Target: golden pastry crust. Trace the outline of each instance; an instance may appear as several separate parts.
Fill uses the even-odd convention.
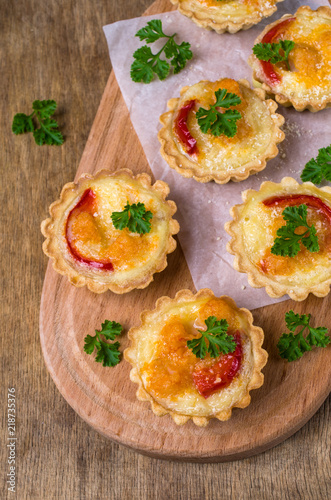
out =
[[[331,187],[318,188],[309,182],[300,184],[292,178],[286,176],[279,184],[267,181],[263,183],[258,192],[250,189],[242,193],[244,204],[233,206],[230,212],[234,220],[225,225],[226,230],[232,238],[227,247],[228,252],[235,255],[234,268],[240,272],[247,273],[249,284],[256,288],[264,287],[269,296],[277,298],[287,294],[294,300],[302,301],[311,293],[319,297],[324,297],[329,293],[331,281]],[[285,224],[282,214],[284,208],[290,204],[288,196],[297,199],[292,205],[306,204],[308,208],[308,223],[315,225],[320,248],[319,252],[310,252],[301,245],[301,251],[294,257],[283,257],[272,254],[270,250],[276,236],[277,229]],[[316,198],[326,207],[324,211],[316,208]],[[285,201],[280,202],[263,203],[267,200],[276,200],[283,197]]]
[[[229,420],[233,407],[244,408],[250,404],[250,390],[258,388],[263,384],[263,375],[261,371],[267,361],[267,352],[261,348],[264,337],[262,329],[253,325],[253,317],[247,309],[239,309],[231,297],[223,296],[217,299],[210,289],[202,289],[195,295],[189,290],[179,291],[174,299],[163,297],[157,300],[155,310],[141,313],[141,323],[139,327],[131,328],[128,335],[132,345],[124,351],[124,358],[131,363],[133,367],[130,373],[131,380],[138,385],[137,398],[141,401],[150,401],[153,412],[158,416],[169,414],[179,426],[191,419],[197,426],[206,426],[211,418],[216,418],[222,421]],[[199,393],[193,382],[192,369],[207,360],[200,360],[187,348],[185,335],[190,335],[189,330],[197,333],[196,328],[201,328],[201,320],[221,309],[229,324],[229,331],[238,327],[241,331],[241,339],[243,343],[243,359],[239,370],[228,386],[220,388],[206,398]],[[177,328],[180,334],[175,333]]]
[[[220,34],[226,32],[235,33],[241,30],[247,30],[262,20],[263,18],[271,16],[277,9],[276,4],[284,0],[273,0],[266,2],[262,0],[232,0],[228,1],[206,0],[171,0],[172,3],[177,6],[179,12],[184,15],[192,19],[198,26],[209,30],[213,30]]]
[[[108,290],[120,294],[128,292],[136,288],[145,288],[153,279],[153,274],[162,271],[167,265],[167,254],[175,250],[176,242],[172,236],[180,231],[178,222],[172,218],[177,209],[176,204],[166,198],[169,193],[169,187],[164,181],[157,181],[152,185],[150,176],[145,173],[134,176],[128,168],[113,172],[101,170],[94,176],[85,174],[75,183],[69,183],[64,186],[59,200],[52,203],[49,210],[51,217],[42,222],[41,229],[46,239],[43,245],[43,252],[52,259],[54,269],[61,274],[66,275],[71,283],[78,287],[87,286],[92,292],[102,293]],[[111,218],[111,212],[122,211],[127,201],[131,204],[141,202],[145,204],[146,210],[152,211],[151,230],[147,234],[130,233],[128,229],[119,230],[114,227]],[[79,210],[79,206],[91,192],[96,201]],[[106,263],[102,269],[99,262]]]
[[[234,80],[225,78],[216,82],[202,81],[192,86],[182,88],[180,93],[181,97],[170,99],[168,103],[169,111],[160,116],[160,121],[163,126],[158,135],[161,146],[161,154],[170,166],[184,177],[188,178],[192,177],[199,182],[205,183],[213,180],[220,185],[232,181],[240,181],[245,179],[249,176],[264,169],[268,160],[275,157],[278,153],[277,144],[284,140],[285,135],[279,128],[284,122],[284,118],[275,112],[278,106],[273,100],[265,100],[265,92],[260,89],[252,90],[246,80]],[[226,88],[229,92],[236,93],[242,100],[241,104],[232,108],[239,110],[242,117],[237,123],[237,134],[230,139],[224,135],[215,138],[211,133],[204,134],[200,129],[195,115],[199,106],[206,108],[215,102],[215,91],[221,88]],[[196,141],[198,150],[198,154],[188,154],[183,144],[176,133],[176,120],[181,109],[188,103],[193,103],[194,105],[187,118],[188,129]]]
[[[289,55],[290,72],[282,62],[274,65],[260,61],[252,54],[248,61],[253,70],[253,84],[264,89],[269,93],[274,95],[277,102],[287,107],[292,105],[298,112],[307,109],[316,112],[331,106],[331,8],[326,6],[319,7],[315,12],[309,6],[301,6],[294,15],[285,15],[277,21],[267,26],[253,44],[259,44],[272,29],[276,30],[275,35],[270,41],[276,42],[283,39],[295,41],[295,46]],[[276,74],[276,78],[271,78],[267,73],[271,67]],[[278,33],[276,28],[279,24]]]

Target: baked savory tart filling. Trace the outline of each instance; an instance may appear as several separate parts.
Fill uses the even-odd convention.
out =
[[[264,182],[259,191],[247,190],[242,193],[244,203],[233,207],[230,212],[234,220],[226,224],[225,228],[232,238],[227,247],[228,251],[235,256],[234,266],[238,271],[247,273],[250,285],[254,287],[265,287],[270,297],[280,297],[287,293],[293,300],[302,301],[311,293],[319,297],[324,297],[329,293],[331,281],[331,187],[316,188],[311,182],[300,184],[293,179],[286,176],[280,183]]]
[[[202,81],[192,86],[183,88],[180,93],[181,97],[170,99],[168,103],[169,111],[159,117],[163,126],[158,135],[161,146],[161,153],[168,164],[184,177],[191,177],[200,182],[214,181],[220,184],[226,183],[230,180],[240,181],[255,173],[264,169],[267,161],[278,154],[277,144],[284,139],[284,134],[279,128],[284,122],[284,118],[275,112],[277,105],[273,100],[265,100],[265,92],[257,89],[252,90],[246,80],[234,80],[225,78],[215,82]],[[215,122],[211,130],[203,132],[204,119],[198,116],[203,113],[208,114],[208,119]],[[220,93],[226,93],[222,102]],[[215,107],[219,101],[221,106]],[[229,105],[231,102],[240,104]]]
[[[285,39],[294,42],[294,47],[288,55],[289,67],[283,62],[273,64],[269,61],[260,61],[254,54],[250,57],[249,62],[253,70],[253,78],[258,85],[263,84],[262,88],[275,95],[276,101],[285,106],[293,105],[298,112],[307,109],[315,112],[330,106],[331,102],[331,9],[325,6],[319,7],[315,12],[305,5],[298,9],[295,15],[285,15],[279,20],[267,26],[257,39],[254,44],[263,43],[273,44]]]
[[[273,14],[277,9],[276,4],[282,0],[271,0],[267,1],[261,0],[170,0],[173,4],[178,6],[179,12],[193,20],[198,26],[221,33],[227,31],[231,33],[235,33],[240,30],[248,29],[259,22],[264,18]]]
[[[179,224],[171,217],[176,211],[175,202],[166,200],[170,188],[164,181],[157,181],[152,186],[150,176],[146,174],[134,175],[130,170],[124,169],[113,173],[103,170],[92,176],[86,174],[79,179],[77,183],[69,183],[64,186],[60,198],[49,207],[51,217],[42,222],[42,232],[47,239],[43,245],[43,250],[53,261],[53,266],[56,271],[67,276],[72,284],[79,287],[86,285],[93,292],[100,293],[110,290],[116,293],[124,293],[136,288],[145,288],[153,279],[153,273],[162,271],[167,265],[166,255],[176,249],[176,243],[172,236],[179,231]]]
[[[125,357],[133,366],[130,375],[131,380],[139,385],[137,398],[142,401],[150,401],[155,415],[162,416],[169,413],[178,425],[184,424],[191,418],[196,425],[205,426],[212,417],[223,421],[230,418],[233,407],[245,408],[250,402],[249,390],[259,388],[263,383],[262,367],[267,363],[267,353],[261,347],[264,338],[262,329],[252,325],[253,317],[247,309],[239,309],[231,298],[224,296],[216,298],[210,289],[202,289],[195,295],[188,290],[179,291],[174,300],[164,296],[158,300],[154,311],[144,311],[141,315],[141,325],[128,331],[131,345],[125,352]],[[226,324],[227,332],[225,336],[232,345],[231,349],[213,352],[212,347],[215,337],[209,336],[204,345],[204,353],[200,343],[204,332],[217,332],[217,325]],[[198,344],[195,351],[191,344]],[[209,329],[211,321],[213,328]]]

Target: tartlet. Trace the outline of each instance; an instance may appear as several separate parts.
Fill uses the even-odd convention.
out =
[[[225,228],[232,238],[226,249],[235,256],[234,265],[235,269],[248,275],[248,281],[252,287],[264,287],[269,296],[277,298],[287,294],[294,300],[299,301],[304,300],[310,292],[319,297],[324,297],[329,293],[331,281],[331,187],[318,188],[309,182],[300,184],[292,178],[286,176],[280,183],[264,182],[261,186],[259,191],[247,190],[242,193],[244,204],[233,206],[230,212],[234,220],[227,223]],[[302,204],[307,206],[307,220],[309,225],[314,224],[316,229],[319,246],[319,251],[311,252],[302,245],[298,254],[292,257],[276,255],[270,251],[274,243],[277,231],[280,227],[285,225],[283,214],[284,209],[289,206],[297,206]],[[299,227],[296,234],[302,234]]]
[[[176,242],[173,237],[179,230],[179,223],[171,217],[177,210],[174,202],[166,199],[169,192],[169,186],[163,181],[156,181],[152,186],[150,176],[145,173],[134,176],[128,168],[113,173],[103,169],[94,176],[85,174],[75,183],[68,183],[62,188],[61,197],[50,206],[50,217],[43,222],[41,228],[46,240],[43,245],[44,252],[52,259],[54,269],[61,274],[66,275],[71,283],[78,287],[86,286],[95,293],[101,293],[110,290],[119,294],[128,292],[135,288],[145,288],[153,279],[153,274],[161,271],[167,266],[167,254],[176,249]],[[152,211],[151,230],[144,234],[130,232],[128,228],[116,229],[111,218],[112,212],[122,212],[127,203],[134,204],[143,203],[146,210]]]
[[[263,383],[263,375],[261,371],[267,360],[267,352],[261,348],[264,336],[262,329],[253,325],[252,314],[246,309],[239,309],[230,297],[224,296],[217,298],[210,289],[202,289],[195,296],[190,290],[183,290],[177,293],[175,298],[163,297],[156,302],[156,308],[152,311],[144,311],[141,315],[141,325],[128,331],[131,345],[124,353],[125,359],[133,365],[130,375],[131,380],[138,384],[137,398],[141,401],[150,401],[153,412],[158,416],[170,414],[176,424],[181,425],[192,419],[197,426],[206,426],[211,418],[216,418],[222,421],[229,420],[233,407],[244,408],[250,404],[249,390],[259,388]],[[234,353],[222,354],[216,358],[211,358],[209,354],[203,359],[198,359],[187,345],[187,341],[201,336],[197,329],[206,330],[205,319],[214,315],[218,320],[226,319],[229,325],[228,332],[235,340],[236,344]]]
[[[184,15],[192,19],[198,26],[210,30],[214,30],[218,33],[222,33],[226,32],[235,33],[242,29],[245,30],[250,28],[262,19],[271,15],[277,10],[276,4],[284,0],[270,0],[267,2],[260,0],[171,0],[172,3],[178,7],[178,11]]]
[[[293,106],[298,112],[306,109],[315,112],[331,106],[331,8],[323,6],[314,11],[309,6],[301,6],[294,15],[287,14],[277,21],[267,26],[254,43],[271,43],[286,39],[292,41],[296,44],[289,54],[290,72],[284,62],[274,65],[266,61],[259,61],[255,55],[250,55],[249,62],[253,70],[253,85],[262,86],[269,93],[274,94],[277,102],[285,106]]]
[[[278,153],[278,149],[276,145],[284,139],[284,134],[279,128],[284,122],[284,118],[275,112],[278,104],[271,100],[265,100],[265,92],[260,89],[252,90],[246,80],[237,81],[227,78],[214,82],[202,81],[192,86],[182,88],[179,98],[173,98],[168,101],[169,111],[160,116],[160,120],[163,126],[158,135],[161,146],[161,154],[170,166],[184,177],[188,178],[192,177],[199,182],[208,182],[212,180],[221,185],[231,180],[238,181],[244,180],[250,175],[264,169],[268,160],[275,157]],[[241,117],[237,122],[237,132],[232,138],[222,134],[216,137],[209,132],[204,134],[200,129],[196,116],[199,107],[208,108],[216,102],[215,91],[225,88],[227,92],[236,94],[241,100],[241,104],[229,108],[241,112]]]

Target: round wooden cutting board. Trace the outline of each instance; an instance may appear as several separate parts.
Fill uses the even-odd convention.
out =
[[[129,380],[130,365],[124,360],[114,368],[105,368],[82,350],[86,334],[93,335],[105,319],[114,320],[124,325],[125,332],[120,339],[122,351],[128,344],[126,333],[130,327],[138,325],[141,310],[154,308],[156,299],[163,295],[174,296],[179,289],[187,288],[196,291],[180,246],[168,258],[168,268],[155,276],[155,281],[144,290],[137,290],[124,295],[116,295],[110,292],[97,295],[84,288],[76,288],[69,284],[68,280],[55,272],[50,263],[47,269],[41,301],[40,326],[41,343],[47,367],[60,392],[77,413],[90,425],[103,435],[117,442],[154,457],[205,462],[210,461],[219,462],[243,458],[263,451],[281,442],[301,427],[317,410],[329,393],[330,381],[331,348],[315,349],[298,362],[289,363],[278,357],[276,344],[285,326],[284,315],[290,308],[301,314],[311,312],[316,325],[331,327],[331,296],[321,299],[312,296],[302,303],[289,301],[253,311],[255,323],[265,330],[264,348],[269,352],[269,361],[264,370],[265,382],[262,388],[251,392],[252,401],[248,409],[234,409],[232,418],[226,422],[212,420],[206,428],[198,428],[191,421],[180,428],[167,416],[159,418],[152,413],[149,403],[139,402],[134,395],[138,387]],[[76,177],[85,172],[93,173],[104,167],[114,171],[125,166],[137,173],[144,171],[151,173],[142,149],[131,124],[128,112],[113,74],[111,74],[92,129]],[[145,14],[154,14],[171,10],[168,0],[158,0]]]

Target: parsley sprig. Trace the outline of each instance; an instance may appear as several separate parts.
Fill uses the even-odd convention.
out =
[[[105,320],[100,331],[95,330],[96,336],[87,335],[84,340],[84,351],[88,354],[92,354],[95,348],[97,349],[97,355],[95,359],[98,362],[102,362],[104,366],[109,366],[113,367],[119,363],[120,352],[119,351],[120,343],[118,342],[108,343],[100,339],[100,335],[103,335],[105,339],[114,341],[116,336],[120,335],[122,331],[122,326],[114,321]]]
[[[277,230],[277,236],[271,249],[271,253],[276,255],[294,257],[300,252],[300,242],[311,252],[319,252],[319,246],[315,226],[309,226],[307,220],[307,205],[301,204],[302,205],[286,207],[282,214],[286,224]],[[306,229],[305,233],[298,234],[295,232],[298,227],[305,227]]]
[[[146,211],[145,205],[140,202],[130,205],[128,201],[124,208],[123,212],[112,212],[111,218],[115,228],[121,230],[127,227],[130,232],[135,232],[140,234],[149,233],[151,229],[151,225],[150,220],[153,215],[151,211]]]
[[[277,345],[281,357],[289,361],[293,361],[299,359],[306,352],[311,350],[313,346],[322,347],[326,347],[330,342],[330,338],[327,334],[329,329],[322,327],[313,328],[309,324],[312,315],[302,315],[296,314],[291,310],[285,314],[286,325],[290,333],[283,333]],[[307,327],[308,328],[309,334],[304,338],[303,333]],[[303,327],[297,334],[293,334],[299,326]]]
[[[158,76],[160,80],[164,80],[168,75],[170,71],[170,64],[173,68],[175,74],[179,73],[185,66],[187,61],[193,57],[189,42],[182,42],[179,46],[174,39],[176,33],[170,36],[163,33],[161,20],[154,19],[148,22],[146,26],[138,31],[135,36],[139,37],[141,41],[146,41],[147,44],[152,43],[162,38],[168,39],[161,49],[155,54],[153,54],[151,48],[146,45],[136,50],[133,55],[135,60],[132,64],[130,74],[133,81],[138,82],[150,83],[152,81],[154,72]],[[161,58],[163,52],[170,63]]]
[[[197,330],[201,333],[201,337],[187,341],[188,348],[192,350],[196,357],[204,359],[207,353],[208,352],[212,358],[218,357],[221,353],[226,354],[230,352],[234,352],[236,348],[236,344],[233,338],[233,336],[226,333],[229,325],[225,319],[217,320],[217,318],[213,316],[209,316],[205,321],[207,327],[207,331]]]
[[[226,89],[218,89],[215,93],[216,100],[215,104],[211,105],[209,110],[200,107],[197,112],[196,115],[199,126],[203,133],[208,133],[209,130],[213,136],[218,136],[223,134],[228,137],[232,137],[236,134],[237,130],[236,122],[242,117],[238,110],[228,110],[224,112],[220,112],[217,108],[228,108],[231,106],[235,106],[240,104],[241,100],[239,96],[233,93],[229,93]]]
[[[280,62],[285,62],[289,71],[290,71],[290,67],[288,59],[290,51],[294,48],[295,44],[293,41],[287,40],[282,40],[276,43],[261,43],[254,45],[253,50],[254,55],[260,60],[265,61],[271,62],[273,64]]]
[[[302,181],[305,182],[310,181],[315,184],[320,184],[324,179],[331,182],[331,144],[330,146],[322,148],[318,150],[318,155],[316,159],[312,158],[305,166],[302,172],[301,177]]]
[[[12,127],[13,133],[17,135],[27,132],[32,132],[36,143],[39,145],[47,144],[48,145],[61,145],[64,141],[62,134],[58,129],[58,123],[51,118],[57,107],[55,100],[37,100],[33,102],[32,107],[34,111],[29,115],[23,113],[19,113],[14,116]],[[39,128],[36,128],[33,118],[37,120],[40,126]]]

